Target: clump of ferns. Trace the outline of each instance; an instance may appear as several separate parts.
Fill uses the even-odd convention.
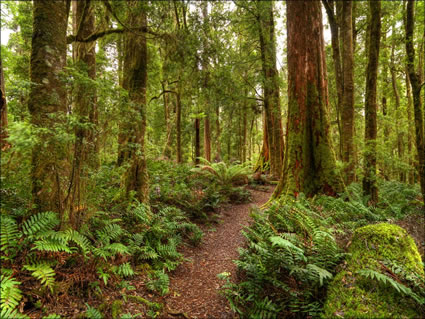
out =
[[[294,315],[299,312],[301,316],[311,315],[315,316],[320,313],[322,305],[325,287],[332,277],[335,268],[342,256],[326,220],[315,210],[304,196],[300,195],[296,201],[289,198],[275,203],[265,212],[256,211],[252,213],[254,223],[244,231],[248,246],[240,250],[240,258],[236,262],[241,275],[239,284],[233,284],[228,281],[224,287],[224,291],[234,310],[244,317],[269,318]]]

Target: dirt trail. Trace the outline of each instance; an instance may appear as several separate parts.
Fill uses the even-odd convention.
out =
[[[237,249],[243,245],[244,238],[240,231],[250,222],[249,214],[252,206],[261,206],[270,198],[273,188],[269,187],[266,191],[252,191],[252,203],[236,205],[224,209],[221,214],[220,223],[209,228],[205,226],[203,242],[199,247],[184,247],[183,255],[189,260],[180,265],[170,276],[170,292],[166,298],[165,310],[169,312],[162,318],[212,318],[216,319],[225,318],[234,318],[234,315],[230,309],[227,300],[222,296],[218,294],[219,288],[223,282],[216,275],[225,271],[232,273],[232,277],[235,278],[236,267],[232,260],[237,259],[239,255]]]

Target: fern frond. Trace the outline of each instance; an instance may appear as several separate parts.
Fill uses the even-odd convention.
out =
[[[24,265],[23,268],[32,272],[32,276],[41,281],[41,283],[52,290],[53,290],[53,286],[55,281],[55,272],[48,263],[39,263],[37,264]]]
[[[1,251],[4,251],[7,255],[12,250],[16,248],[18,243],[18,239],[22,236],[21,232],[18,229],[18,227],[15,220],[7,216],[1,216],[1,233],[0,231],[1,236],[0,243],[1,247]]]
[[[22,291],[17,287],[22,283],[12,278],[14,277],[2,275],[0,284],[1,286],[1,302],[2,318],[3,316],[3,310],[11,311],[17,307],[22,297]]]
[[[42,212],[31,216],[28,220],[23,223],[23,234],[30,236],[38,234],[36,233],[41,233],[45,231],[50,230],[59,225],[59,219],[56,213],[52,212]]]

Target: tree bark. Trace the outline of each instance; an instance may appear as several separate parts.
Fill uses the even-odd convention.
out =
[[[148,175],[146,166],[145,149],[146,109],[147,105],[146,100],[147,68],[147,42],[144,34],[135,34],[127,31],[124,38],[123,80],[123,88],[128,91],[128,102],[131,114],[124,126],[122,135],[125,136],[123,148],[123,162],[128,164],[127,169],[123,177],[123,184],[127,199],[132,192],[135,199],[142,203],[147,203],[149,200],[149,194]],[[127,25],[141,25],[146,26],[147,22],[145,3],[133,0],[127,0],[128,12]]]
[[[344,170],[346,183],[349,184],[355,180],[354,145],[353,141],[354,137],[354,67],[353,44],[352,15],[352,1],[344,1],[342,5],[342,19],[341,32],[343,47],[343,66],[343,99],[341,116],[342,128],[342,159],[346,166]]]
[[[370,196],[370,204],[375,205],[378,200],[378,191],[376,183],[376,160],[377,114],[376,89],[377,83],[378,64],[381,32],[381,2],[369,0],[369,30],[368,35],[369,39],[368,54],[368,63],[366,73],[366,86],[365,109],[365,143],[366,147],[365,154],[364,170],[363,187],[363,191],[366,196]]]
[[[414,160],[415,156],[413,150],[414,126],[412,119],[413,100],[411,90],[411,86],[409,77],[407,69],[405,74],[406,88],[407,108],[408,130],[408,139],[407,146],[408,150],[409,162],[410,169],[408,175],[408,183],[413,185],[415,181],[415,177],[416,165]]]
[[[281,194],[288,194],[297,196],[301,191],[309,197],[319,193],[334,195],[341,190],[342,182],[336,174],[336,168],[335,155],[332,150],[329,127],[326,65],[325,58],[322,19],[320,2],[312,1],[287,1],[287,6],[288,90],[288,122],[285,164],[280,181],[273,195],[274,199]]]
[[[400,129],[399,124],[399,118],[403,115],[400,112],[400,97],[397,85],[397,81],[395,59],[395,39],[394,35],[395,31],[395,26],[393,23],[392,28],[393,38],[391,48],[391,57],[390,61],[391,65],[390,64],[391,79],[393,92],[395,99],[395,127],[397,138],[397,151],[399,162],[403,161],[404,154],[403,133]],[[401,182],[406,182],[406,174],[402,169],[399,173],[399,178]]]
[[[411,0],[407,0],[405,27],[406,35],[405,42],[407,58],[406,60],[407,68],[412,89],[415,125],[416,145],[418,156],[418,172],[423,199],[425,199],[425,154],[424,117],[420,92],[421,94],[421,88],[420,77],[415,71],[415,51],[413,42],[414,30],[414,24],[415,20],[414,15],[414,5],[415,1]]]
[[[209,34],[208,17],[208,2],[206,1],[202,3],[203,24],[204,32],[203,46],[202,59],[203,86],[202,90],[204,97],[205,113],[206,115],[204,119],[204,156],[207,161],[211,161],[211,137],[209,101],[209,60],[207,48],[208,48],[208,38]]]
[[[274,25],[273,6],[273,2],[269,1],[257,1],[258,11],[259,34],[263,75],[264,106],[267,124],[265,127],[267,130],[268,142],[270,165],[270,173],[272,178],[279,179],[282,169],[284,144],[283,141],[283,133],[281,119],[281,113],[279,91],[279,84],[278,73],[276,65],[276,49]]]
[[[65,177],[68,176],[67,145],[58,135],[60,127],[64,122],[66,111],[66,90],[61,80],[60,75],[66,63],[66,32],[69,8],[66,0],[51,1],[47,0],[36,0],[33,4],[33,33],[30,63],[32,88],[31,88],[28,106],[31,117],[31,122],[35,129],[37,142],[32,151],[31,175],[34,212],[53,211],[61,213],[62,222],[64,219],[64,193]]]
[[[77,79],[76,84],[74,100],[73,113],[77,120],[78,124],[75,129],[75,138],[73,164],[71,172],[69,192],[67,196],[67,203],[69,207],[69,222],[71,227],[78,229],[82,220],[80,214],[86,207],[86,190],[89,177],[89,171],[98,168],[98,143],[96,133],[98,122],[96,87],[85,79]],[[73,47],[74,58],[75,64],[81,74],[93,80],[96,78],[96,57],[95,48],[96,42],[82,43],[84,42],[74,42]],[[75,20],[74,28],[74,32],[77,36],[86,37],[92,34],[95,30],[95,20],[93,4],[90,0],[83,1],[73,1],[73,12]]]
[[[0,150],[4,150],[9,147],[9,143],[5,140],[8,136],[7,129],[8,125],[7,110],[7,106],[4,76],[3,68],[2,59],[0,55],[0,82],[1,80],[0,87],[1,91],[0,110],[0,114],[1,120],[0,125]]]
[[[181,114],[182,110],[181,97],[181,87],[180,89],[181,84],[179,80],[178,86],[178,90],[176,96],[176,155],[177,163],[182,163],[182,156],[181,137]],[[197,155],[200,156],[200,154]]]

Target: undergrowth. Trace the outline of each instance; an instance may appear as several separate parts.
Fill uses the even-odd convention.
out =
[[[298,198],[282,197],[273,203],[271,207],[263,212],[255,210],[252,214],[254,222],[244,232],[247,242],[245,247],[240,249],[240,258],[235,262],[238,267],[239,278],[237,283],[231,282],[228,272],[219,275],[225,282],[222,291],[229,301],[232,309],[243,318],[293,318],[317,317],[321,314],[328,284],[336,272],[337,265],[344,259],[343,249],[338,246],[336,238],[348,239],[354,229],[367,224],[400,219],[410,214],[419,214],[423,208],[423,204],[420,200],[420,189],[397,182],[380,182],[380,202],[374,207],[367,206],[368,198],[363,197],[360,184],[349,185],[347,192],[338,197],[320,196],[308,199],[301,193]],[[419,300],[424,295],[423,282],[411,278],[410,284],[401,288],[390,279],[384,280],[389,286]],[[382,276],[367,271],[359,275],[382,281]],[[405,273],[402,268],[397,270],[399,274]],[[346,241],[340,241],[345,246]]]

